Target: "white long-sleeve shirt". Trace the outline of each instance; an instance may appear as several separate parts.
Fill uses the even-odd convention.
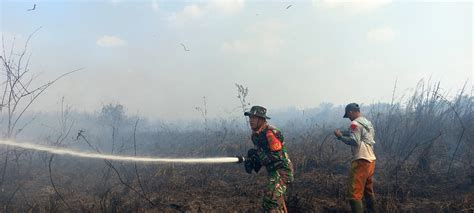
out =
[[[373,126],[371,122],[365,118],[361,116],[351,122],[349,129],[349,136],[343,136],[338,139],[351,146],[352,157],[352,161],[360,159],[364,159],[370,162],[376,160],[374,151],[373,146],[375,143],[375,132]]]

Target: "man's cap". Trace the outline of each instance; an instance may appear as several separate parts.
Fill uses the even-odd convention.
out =
[[[270,119],[270,117],[266,116],[267,109],[261,106],[252,106],[249,112],[244,112],[245,117],[246,116],[254,116],[261,117],[266,119]]]
[[[344,118],[348,118],[347,112],[348,113],[350,111],[355,111],[359,112],[360,110],[360,108],[358,104],[356,103],[351,103],[347,105],[346,105],[345,109],[345,113],[343,117]]]

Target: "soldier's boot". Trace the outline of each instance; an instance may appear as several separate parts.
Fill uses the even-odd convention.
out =
[[[367,211],[369,213],[375,213],[376,211],[376,203],[375,196],[367,196],[366,195],[365,200]]]
[[[363,207],[362,200],[350,200],[349,203],[350,201],[350,205],[351,207],[352,213],[364,213]]]

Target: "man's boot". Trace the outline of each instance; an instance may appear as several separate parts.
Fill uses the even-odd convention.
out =
[[[363,205],[361,200],[350,200],[350,204],[352,212],[355,213],[361,213],[365,212],[363,210]]]
[[[369,213],[375,213],[376,211],[376,203],[375,196],[367,196],[366,195],[365,200],[367,211]]]

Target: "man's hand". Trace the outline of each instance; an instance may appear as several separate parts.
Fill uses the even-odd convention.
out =
[[[249,149],[247,154],[247,158],[245,158],[244,165],[245,169],[247,173],[251,174],[252,170],[253,170],[257,173],[258,173],[261,167],[261,165],[260,161],[258,157],[258,151],[255,149]]]
[[[338,129],[337,128],[334,132],[334,135],[338,138],[342,137],[342,132]]]
[[[244,161],[244,166],[245,170],[248,174],[252,174],[251,173],[254,168],[253,160],[252,162],[249,158],[247,161]]]

